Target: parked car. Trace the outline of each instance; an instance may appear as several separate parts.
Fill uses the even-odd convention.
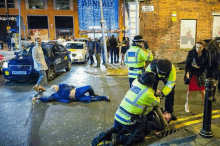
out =
[[[3,73],[3,65],[5,61],[6,60],[1,60],[0,63],[0,74]]]
[[[34,68],[34,64],[32,56],[32,50],[34,46],[35,45],[32,45],[19,52],[17,52],[13,53],[17,56],[7,61],[3,64],[3,77],[9,80],[33,80],[38,79],[39,75],[39,74]],[[71,69],[71,52],[66,49],[63,45],[53,44],[45,44],[41,46],[44,54],[46,63],[48,67],[48,70],[46,71],[47,75],[47,79],[50,80],[54,79],[55,76],[57,72],[61,70],[66,69],[66,71],[70,71]]]
[[[72,58],[71,61],[74,62],[83,62],[85,63],[87,61],[88,53],[86,45],[86,43],[84,42],[68,41],[69,42],[65,42],[64,45],[66,48],[67,49],[70,51],[71,51]]]

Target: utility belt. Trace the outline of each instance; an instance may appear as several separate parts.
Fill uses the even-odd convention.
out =
[[[122,107],[121,106],[118,108],[127,114],[131,116],[130,121],[132,122],[136,122],[134,123],[140,122],[141,124],[141,115],[139,115],[133,114],[129,112]]]
[[[140,68],[133,67],[129,67],[129,70],[133,70],[132,71],[136,69],[140,69],[140,70],[145,68],[143,67],[138,67]]]

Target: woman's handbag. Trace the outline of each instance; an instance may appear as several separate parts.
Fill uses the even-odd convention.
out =
[[[199,76],[198,79],[198,86],[201,87],[205,85],[206,74],[205,73],[201,73],[203,74]]]

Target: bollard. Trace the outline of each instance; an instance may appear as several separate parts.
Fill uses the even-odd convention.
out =
[[[200,135],[206,138],[210,138],[213,137],[213,133],[211,129],[211,125],[212,111],[213,92],[214,86],[213,87],[215,80],[211,78],[207,78],[209,79],[205,79],[205,98],[204,109],[203,122],[203,126],[200,132]]]

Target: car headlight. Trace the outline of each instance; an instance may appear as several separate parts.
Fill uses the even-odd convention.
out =
[[[84,55],[82,54],[77,54],[77,56],[82,57]]]
[[[3,67],[4,68],[8,68],[8,62],[4,62]]]

